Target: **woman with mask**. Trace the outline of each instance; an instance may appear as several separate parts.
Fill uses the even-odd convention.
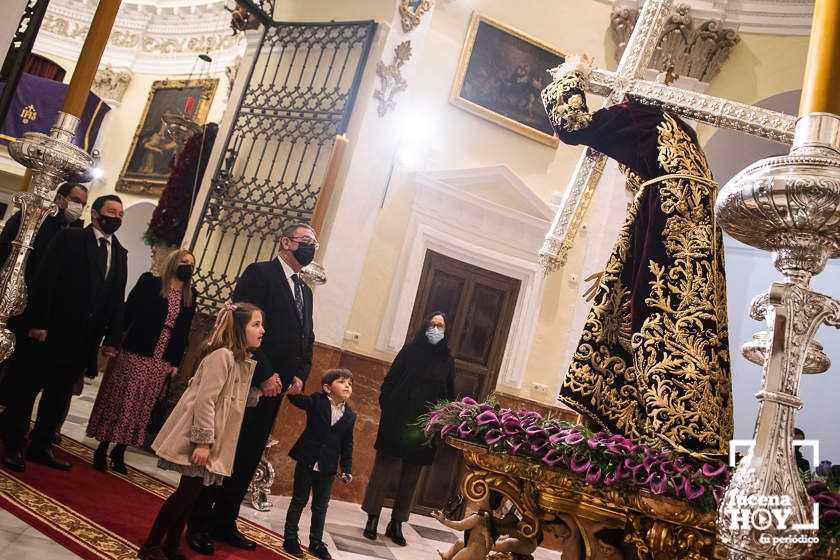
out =
[[[428,316],[414,338],[400,350],[383,382],[379,399],[381,414],[375,447],[376,457],[362,506],[368,517],[363,534],[367,539],[376,540],[380,513],[392,475],[399,477],[398,490],[386,534],[396,545],[405,546],[406,542],[401,529],[402,523],[407,521],[414,502],[414,491],[423,466],[433,463],[435,448],[426,445],[422,429],[417,424],[421,415],[425,414],[433,404],[442,399],[453,400],[454,361],[449,350],[445,314],[436,310]]]
[[[175,251],[166,259],[161,277],[157,277],[148,272],[141,275],[128,297],[125,307],[125,335],[120,352],[113,367],[103,380],[87,428],[87,435],[101,441],[94,455],[93,467],[101,471],[108,471],[106,453],[110,442],[117,443],[110,453],[112,470],[125,474],[124,453],[127,445],[143,446],[149,417],[167,376],[174,376],[187,345],[190,327],[195,308],[196,293],[191,283],[195,258],[189,251],[182,249]]]

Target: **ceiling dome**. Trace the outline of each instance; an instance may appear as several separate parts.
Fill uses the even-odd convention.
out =
[[[172,75],[199,72],[220,72],[245,51],[245,42],[242,34],[233,35],[230,25],[230,14],[223,0],[123,0],[102,59],[102,65],[109,64],[116,68],[130,69],[134,72]],[[78,55],[96,8],[96,3],[89,0],[51,0],[35,44],[36,50],[58,57],[76,59]],[[209,53],[213,60],[208,67],[197,62],[200,53]]]

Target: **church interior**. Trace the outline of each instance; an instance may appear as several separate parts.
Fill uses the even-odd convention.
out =
[[[837,298],[840,246],[840,3],[836,0],[355,0],[3,0],[0,80],[0,266],[0,442],[0,558],[304,558],[610,560],[840,558],[840,441],[834,412],[840,388],[840,302]],[[217,385],[208,428],[199,427],[199,406],[215,353],[231,354],[237,378]],[[215,513],[234,478],[243,482],[229,529],[197,529],[205,495]],[[152,538],[167,509],[188,493],[187,478],[203,492],[161,541]],[[162,448],[184,409],[189,460],[178,464]],[[419,464],[384,447],[389,430],[426,452]],[[326,422],[313,467],[300,451],[320,421]],[[337,474],[323,468],[337,438],[343,438]],[[301,531],[289,521],[306,478]],[[115,420],[142,428],[124,442]],[[243,302],[259,308],[239,333]],[[262,344],[245,343],[257,315]],[[240,457],[246,442],[257,451],[250,469]],[[337,397],[342,379],[352,384],[352,397]],[[312,411],[325,394],[323,419]],[[261,276],[273,262],[279,279]],[[152,281],[149,303],[138,299]],[[197,463],[192,449],[210,452]]]

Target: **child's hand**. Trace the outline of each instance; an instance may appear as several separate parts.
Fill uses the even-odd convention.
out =
[[[194,450],[191,457],[191,462],[198,466],[206,466],[208,462],[210,451],[209,445],[203,444],[198,444]]]
[[[436,510],[431,512],[431,516],[438,521],[442,521],[444,518],[444,516],[442,512],[438,510]]]

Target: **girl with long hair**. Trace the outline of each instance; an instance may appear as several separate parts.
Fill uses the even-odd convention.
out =
[[[231,474],[234,456],[256,362],[251,359],[251,354],[261,343],[264,332],[262,311],[251,303],[226,304],[217,317],[215,328],[204,348],[205,354],[188,386],[151,446],[159,457],[159,467],[181,473],[181,479],[175,492],[164,502],[138,555],[143,560],[168,560],[184,557],[179,550],[181,535],[192,510],[198,507],[209,508],[213,498],[212,487],[220,485]]]

